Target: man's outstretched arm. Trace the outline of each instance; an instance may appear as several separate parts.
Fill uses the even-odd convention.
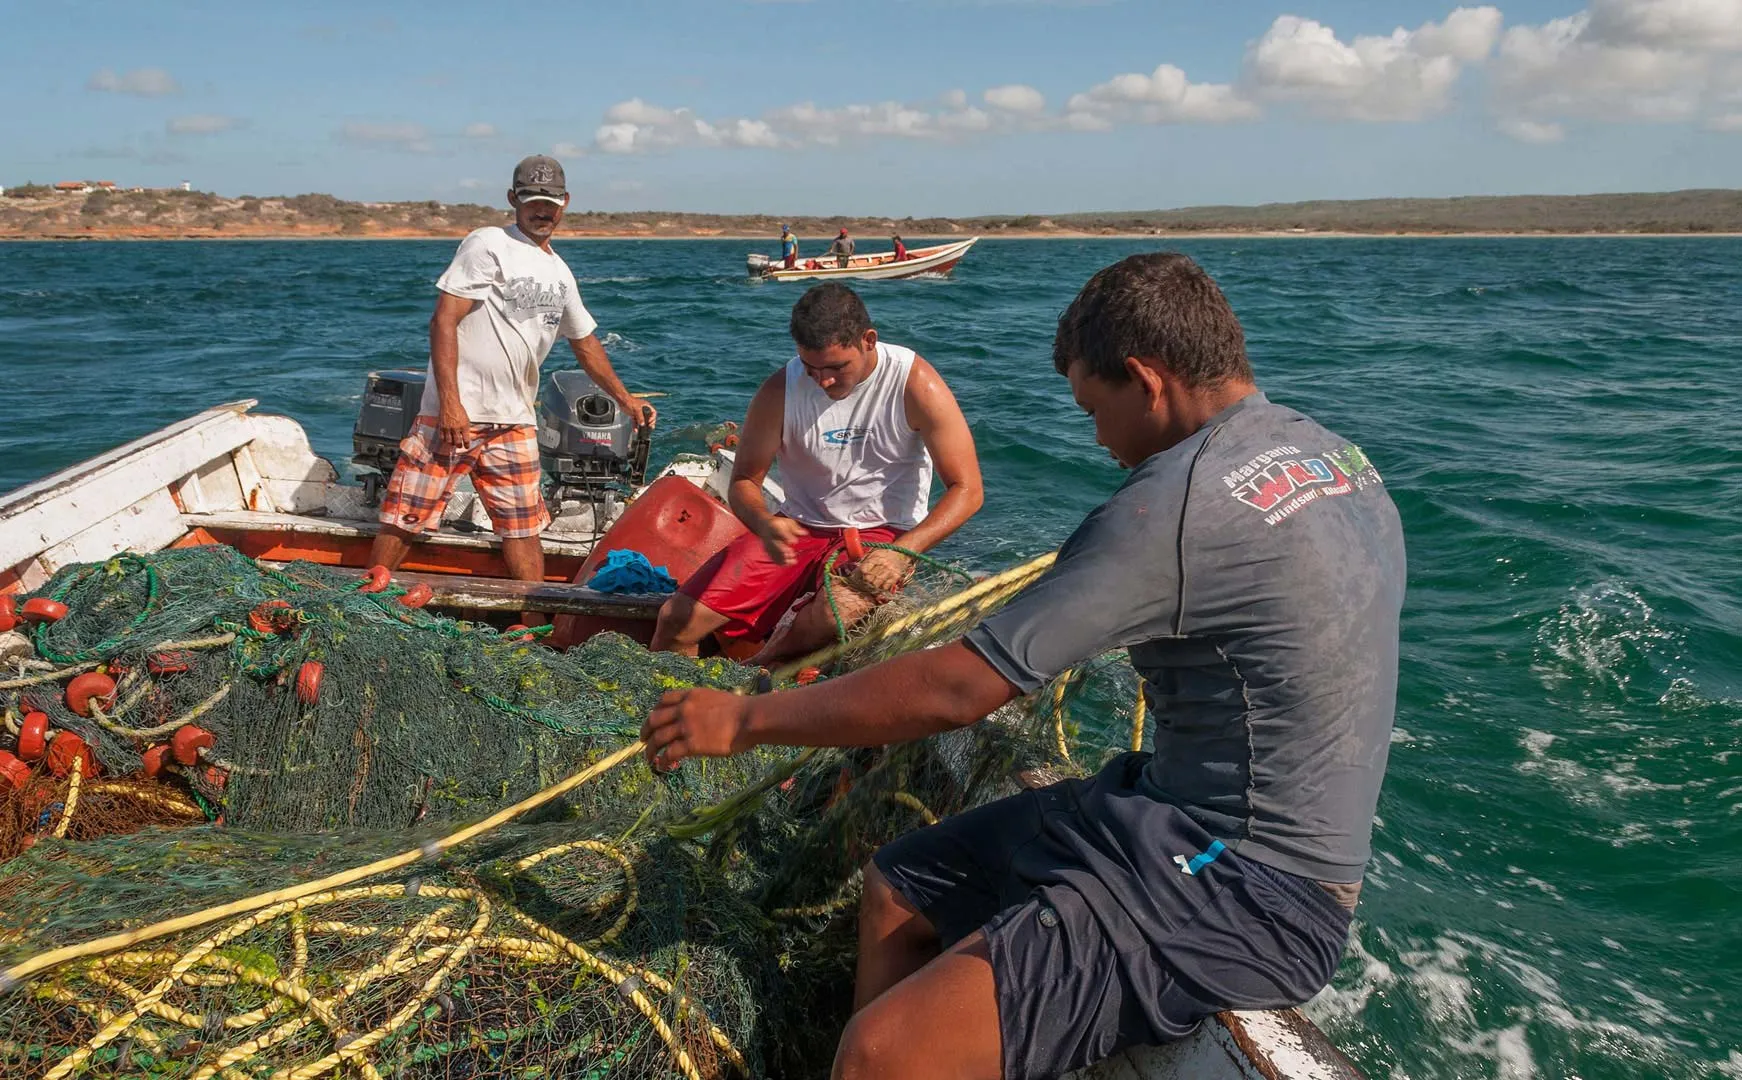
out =
[[[768,695],[746,696],[708,689],[668,692],[645,721],[642,734],[650,763],[667,769],[689,756],[729,756],[762,745],[811,746],[878,746],[913,740],[975,723],[1018,695],[1018,690],[969,647],[959,643],[913,653],[816,685]]]

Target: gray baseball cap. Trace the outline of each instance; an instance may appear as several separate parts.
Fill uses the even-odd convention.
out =
[[[555,159],[544,155],[534,155],[525,158],[518,163],[514,171],[512,189],[521,202],[539,200],[561,203],[566,195],[566,180],[563,168]]]

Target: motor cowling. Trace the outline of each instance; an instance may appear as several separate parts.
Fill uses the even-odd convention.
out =
[[[771,260],[767,255],[754,253],[747,256],[747,270],[750,276],[757,277],[763,276],[770,270]]]

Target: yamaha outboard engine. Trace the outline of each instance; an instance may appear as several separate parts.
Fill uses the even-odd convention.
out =
[[[548,500],[553,517],[563,519],[584,509],[591,512],[594,529],[598,532],[615,512],[618,494],[629,494],[645,481],[652,429],[627,414],[583,372],[570,369],[550,373],[539,398],[538,433],[541,461],[549,480]]]
[[[360,468],[367,504],[376,506],[399,457],[399,444],[411,432],[419,412],[427,374],[422,371],[393,370],[369,373],[361,407],[354,425],[353,437],[354,463]]]
[[[770,257],[764,254],[752,253],[747,256],[747,273],[753,278],[766,276],[773,269]]]

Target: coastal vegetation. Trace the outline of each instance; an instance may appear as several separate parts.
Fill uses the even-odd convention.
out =
[[[619,212],[573,209],[562,227],[566,236],[631,237],[773,237],[786,222],[801,236],[827,236],[842,227],[871,236],[895,230],[911,237],[960,235],[1009,236],[1185,235],[1229,233],[1336,234],[1689,234],[1742,233],[1742,190],[1705,189],[1674,192],[1561,196],[1478,196],[1437,199],[1382,199],[1038,215],[927,217],[727,215],[661,211]],[[510,219],[504,208],[434,201],[354,202],[323,194],[227,197],[207,192],[157,189],[61,192],[37,183],[7,189],[0,201],[0,239],[106,238],[451,237]]]

